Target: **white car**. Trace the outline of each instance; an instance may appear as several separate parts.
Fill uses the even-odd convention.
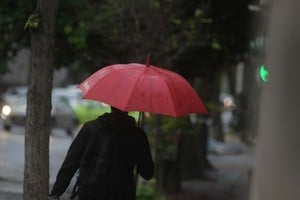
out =
[[[54,94],[53,93],[52,98],[51,122],[53,128],[61,128],[65,130],[67,134],[72,134],[74,129],[78,126],[78,121],[76,116],[72,109],[67,100]],[[9,131],[13,124],[24,125],[26,116],[26,95],[21,94],[16,96],[14,100],[4,103],[1,109],[1,118],[3,121],[3,125],[4,129]]]
[[[76,107],[77,105],[81,103],[82,99],[82,97],[80,89],[75,87],[67,87],[63,88],[53,88],[52,93],[54,95],[58,97],[66,99],[72,108]]]
[[[26,95],[26,94],[28,90],[27,86],[14,86],[16,87],[11,87],[7,89],[3,95],[3,100],[6,102],[14,101],[17,97],[17,96],[22,95]]]

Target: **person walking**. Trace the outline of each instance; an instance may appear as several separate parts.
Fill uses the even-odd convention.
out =
[[[83,126],[70,146],[66,156],[59,170],[54,184],[48,199],[58,199],[66,190],[76,172],[79,171],[78,179],[71,198],[77,197],[81,200],[135,200],[135,193],[136,183],[134,175],[134,169],[136,168],[137,173],[146,180],[150,180],[154,174],[154,164],[150,150],[149,142],[146,134],[143,129],[137,127],[134,118],[130,116],[125,112],[111,106],[111,113],[106,113],[93,120],[86,122]]]

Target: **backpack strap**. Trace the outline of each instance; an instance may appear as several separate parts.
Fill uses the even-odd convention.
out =
[[[95,132],[100,132],[102,127],[102,122],[101,117],[100,117],[96,119],[99,126],[97,129],[97,131],[94,131],[90,134],[89,135],[88,142],[82,157],[81,160],[80,167],[77,172],[76,175],[76,181],[73,187],[71,194],[70,199],[75,199],[76,195],[77,197],[78,191],[79,181],[80,169],[83,163],[85,163],[89,153],[90,153],[93,148],[93,147],[95,143]]]

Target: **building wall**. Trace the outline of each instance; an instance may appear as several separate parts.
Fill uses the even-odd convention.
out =
[[[17,56],[8,63],[8,67],[9,69],[8,73],[1,75],[0,74],[0,79],[1,89],[6,87],[20,85],[27,85],[28,76],[30,63],[30,50],[28,49],[22,49],[17,55]],[[60,68],[59,70],[55,70],[54,75],[53,85],[54,87],[58,87],[64,85],[64,83],[68,82],[68,70],[65,68]]]

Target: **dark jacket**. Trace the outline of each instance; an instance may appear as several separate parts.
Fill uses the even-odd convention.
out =
[[[142,129],[137,127],[134,119],[128,115],[120,116],[115,115],[112,113],[107,113],[94,120],[85,123],[75,139],[72,143],[69,149],[65,159],[58,173],[56,181],[50,195],[59,196],[65,191],[76,171],[80,168],[79,187],[78,195],[82,199],[106,199],[106,196],[111,196],[111,193],[120,194],[121,198],[107,198],[113,200],[131,200],[135,199],[135,184],[133,172],[136,166],[139,174],[145,179],[152,179],[154,172],[154,165],[150,151],[148,139],[145,133]],[[96,147],[97,140],[105,140],[102,134],[114,135],[117,144],[118,160],[118,167],[122,169],[122,172],[117,176],[119,177],[118,181],[119,187],[118,191],[111,191],[111,188],[107,188],[109,180],[105,180],[105,178],[99,178],[98,175],[99,182],[89,185],[85,177],[92,171],[90,167],[95,163],[98,155],[98,152],[103,150],[103,147]],[[107,134],[113,132],[115,134]]]

